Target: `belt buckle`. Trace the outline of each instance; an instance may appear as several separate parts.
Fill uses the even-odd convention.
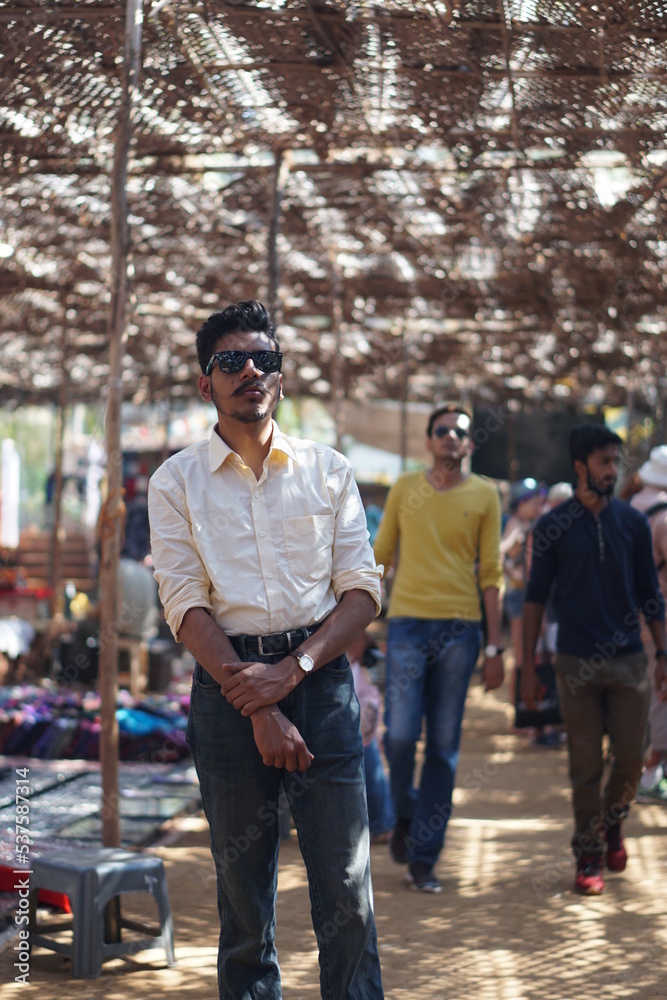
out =
[[[257,636],[258,651],[261,656],[279,655],[283,652],[284,642],[286,639],[287,649],[287,653],[290,653],[294,647],[293,640],[294,632],[288,631],[284,633],[277,633],[267,636]],[[275,647],[267,649],[264,646],[264,640],[269,640],[269,646]],[[282,641],[278,642],[279,637]]]
[[[283,642],[278,640],[286,636],[287,639],[288,651],[292,649],[291,633],[276,633],[266,636],[257,636],[258,651],[260,656],[265,656],[280,655],[283,650]],[[264,640],[268,640],[268,648],[264,647]]]

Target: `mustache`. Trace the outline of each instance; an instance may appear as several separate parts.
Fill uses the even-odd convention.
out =
[[[617,481],[617,477],[615,477],[611,480],[604,482],[589,477],[586,486],[587,484],[588,489],[599,496],[610,496],[613,494]]]
[[[265,394],[266,390],[259,380],[255,380],[254,382],[239,387],[232,395],[234,396],[243,394],[249,390],[258,390]]]

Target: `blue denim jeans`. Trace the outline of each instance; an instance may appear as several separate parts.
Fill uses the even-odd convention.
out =
[[[435,865],[444,844],[445,832],[452,808],[452,798],[466,695],[479,652],[481,627],[476,621],[419,619],[408,617],[390,618],[387,641],[385,705],[385,748],[389,764],[392,794],[397,817],[411,820],[408,842],[410,861]],[[416,744],[420,737],[424,718],[426,722],[425,756],[419,788],[413,787]]]
[[[315,760],[306,772],[291,772],[264,765],[254,741],[251,723],[223,699],[219,686],[199,664],[195,668],[187,733],[200,782],[203,805],[210,828],[212,854],[215,861],[221,931],[218,961],[219,997],[223,1000],[281,1000],[281,984],[275,944],[275,914],[280,812],[289,807],[293,816],[308,877],[312,919],[319,950],[321,997],[330,1000],[382,1000],[383,992],[377,948],[370,874],[369,841],[358,705],[348,661],[342,656],[305,678],[278,706],[302,734]],[[281,657],[264,657],[270,663]]]
[[[378,740],[374,738],[364,749],[364,760],[367,802],[370,834],[374,836],[388,832],[394,827],[395,819],[390,788],[384,765]]]

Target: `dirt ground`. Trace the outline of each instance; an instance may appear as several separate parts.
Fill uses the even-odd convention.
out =
[[[567,850],[571,828],[566,750],[538,750],[510,729],[510,709],[499,694],[484,694],[477,685],[470,690],[455,800],[456,808],[438,870],[445,889],[440,896],[411,892],[404,882],[404,870],[392,863],[384,845],[371,848],[379,944],[386,994],[389,1000],[497,1000],[603,1000],[621,998],[667,998],[667,908],[665,900],[667,809],[664,805],[636,805],[625,827],[630,862],[624,875],[608,875],[606,891],[602,897],[582,898],[572,893],[573,863]],[[168,842],[154,848],[167,867],[178,966],[169,970],[159,949],[106,963],[99,980],[72,980],[67,958],[34,948],[28,987],[15,985],[11,942],[0,957],[1,994],[52,1000],[149,1000],[158,997],[186,1000],[217,997],[215,968],[218,930],[213,869],[206,826],[200,815],[183,820]],[[317,955],[310,919],[305,873],[295,837],[281,846],[277,931],[285,1000],[317,1000],[319,995]]]

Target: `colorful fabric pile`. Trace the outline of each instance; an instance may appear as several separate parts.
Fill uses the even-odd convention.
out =
[[[74,759],[95,760],[99,758],[100,696],[94,692],[49,690],[32,684],[0,688],[0,754],[48,759]],[[126,761],[156,759],[163,763],[180,760],[190,755],[185,738],[189,696],[151,695],[135,701],[127,692],[121,691],[118,698],[117,717],[120,733],[120,759]]]

